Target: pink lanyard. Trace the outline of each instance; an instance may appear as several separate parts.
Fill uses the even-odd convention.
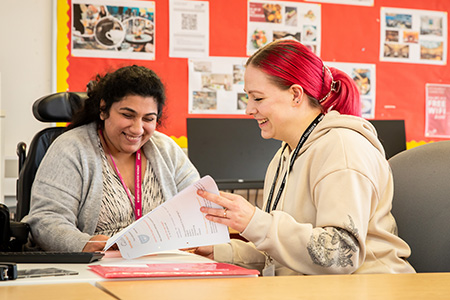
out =
[[[141,185],[141,180],[142,176],[141,171],[141,151],[140,149],[136,151],[135,168],[135,208],[134,206],[135,218],[136,220],[142,217],[142,203],[141,198],[142,194]],[[100,132],[105,142],[106,149],[114,166],[116,172],[127,194],[131,204],[133,204],[132,197],[129,190],[126,185],[112,156],[106,144],[106,141],[103,135],[102,129]]]

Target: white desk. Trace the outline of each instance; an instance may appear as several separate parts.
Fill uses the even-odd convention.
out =
[[[35,264],[18,264],[17,266],[18,270],[44,268],[48,268],[52,267],[79,272],[78,275],[54,276],[33,278],[22,278],[14,280],[4,281],[0,281],[0,286],[33,285],[69,283],[89,283],[93,285],[97,282],[107,280],[119,281],[124,279],[106,279],[91,271],[87,266],[96,264],[107,265],[129,265],[163,263],[172,263],[176,262],[181,263],[188,263],[211,262],[211,260],[191,253],[180,251],[169,251],[132,260],[126,260],[122,258],[118,252],[112,252],[108,251],[106,255],[99,261],[89,264]]]

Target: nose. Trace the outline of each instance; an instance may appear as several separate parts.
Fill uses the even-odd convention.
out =
[[[135,119],[130,127],[130,130],[132,134],[137,135],[141,135],[144,131],[144,122],[140,119]]]
[[[256,114],[256,109],[253,101],[249,99],[248,100],[245,112],[248,115],[252,115]]]

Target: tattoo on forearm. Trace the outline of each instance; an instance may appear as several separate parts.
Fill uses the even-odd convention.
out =
[[[353,266],[352,256],[359,250],[359,245],[357,239],[358,235],[358,231],[351,217],[349,216],[349,223],[344,224],[343,228],[330,227],[325,229],[326,230],[318,235],[319,236],[312,235],[307,247],[308,252],[314,264],[324,267],[333,267],[331,266],[342,267]]]

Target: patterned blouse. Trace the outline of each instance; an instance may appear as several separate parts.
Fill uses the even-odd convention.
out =
[[[104,179],[102,200],[98,223],[94,234],[100,234],[108,236],[112,236],[130,224],[135,221],[134,206],[134,195],[131,193],[133,203],[132,204],[118,176],[108,160],[99,139],[99,145],[102,159],[103,181]],[[163,202],[162,190],[159,182],[156,177],[149,160],[147,160],[147,165],[142,184],[142,215],[146,214],[158,206]]]

